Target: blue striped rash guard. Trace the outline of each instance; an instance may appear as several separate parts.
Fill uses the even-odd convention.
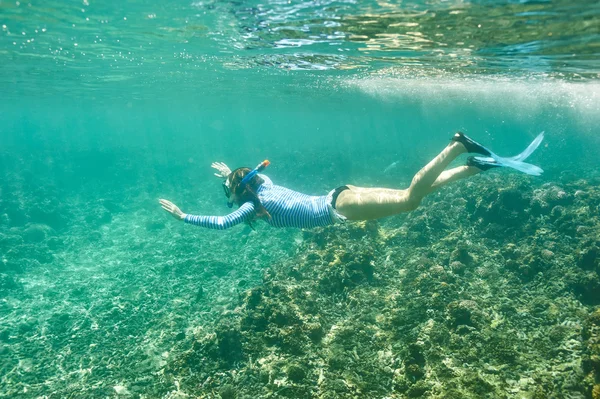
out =
[[[335,212],[331,205],[331,196],[311,196],[294,191],[281,186],[274,185],[266,175],[259,175],[265,182],[257,189],[257,195],[262,204],[271,215],[271,219],[263,219],[275,227],[286,227],[309,228],[334,224],[336,220]],[[185,223],[213,229],[223,230],[244,222],[253,220],[255,216],[255,208],[253,202],[246,202],[235,211],[225,216],[203,216],[187,214],[184,219]]]

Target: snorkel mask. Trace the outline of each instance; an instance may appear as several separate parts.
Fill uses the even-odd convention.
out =
[[[243,190],[246,185],[250,182],[252,178],[265,169],[271,162],[267,160],[264,160],[259,164],[250,172],[244,177],[240,183],[239,187]],[[227,198],[231,198],[231,192],[228,179],[223,184],[224,191]],[[233,208],[233,202],[229,201],[228,200],[227,204],[229,208]]]

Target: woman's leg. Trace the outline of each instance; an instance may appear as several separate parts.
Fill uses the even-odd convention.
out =
[[[458,167],[443,171],[430,188],[429,193],[433,192],[439,189],[445,185],[449,183],[475,175],[483,171],[475,166],[460,166]]]
[[[460,167],[444,172],[445,168],[458,156],[466,152],[465,146],[457,141],[453,141],[437,156],[415,175],[409,188],[405,190],[398,190],[382,188],[363,188],[348,185],[349,189],[341,192],[336,201],[336,208],[339,213],[350,220],[364,220],[375,219],[413,210],[417,208],[424,196],[436,189],[452,181],[478,173],[479,169],[471,167]]]

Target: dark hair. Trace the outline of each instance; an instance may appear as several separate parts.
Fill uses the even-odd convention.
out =
[[[241,185],[242,180],[247,174],[251,172],[251,169],[246,167],[241,167],[230,173],[227,179],[231,193],[235,195],[239,206],[246,202],[253,202],[256,214],[255,219],[263,218],[266,219],[271,219],[271,215],[262,204],[256,193],[261,184],[265,181],[257,174],[253,177],[245,185]]]

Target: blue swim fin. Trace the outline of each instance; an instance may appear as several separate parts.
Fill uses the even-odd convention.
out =
[[[488,150],[490,153],[490,157],[475,157],[477,161],[484,164],[509,167],[527,174],[537,176],[542,175],[543,170],[537,166],[524,162],[523,161],[531,155],[539,146],[543,140],[544,136],[544,132],[541,132],[523,152],[515,156],[507,158],[501,157],[494,153]]]

